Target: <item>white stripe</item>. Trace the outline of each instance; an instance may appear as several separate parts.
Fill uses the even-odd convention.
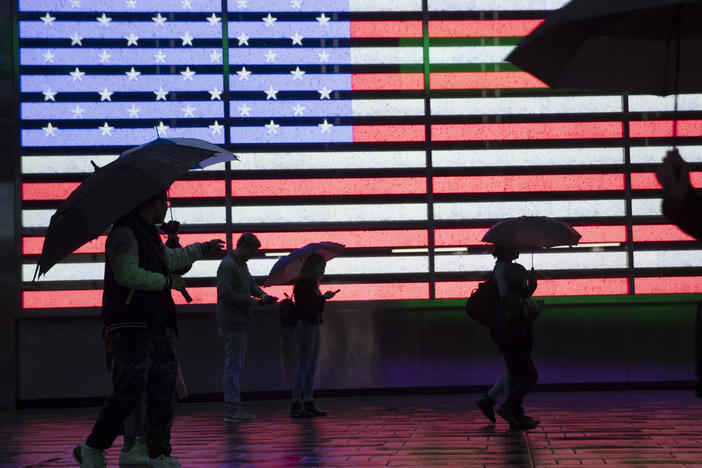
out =
[[[654,198],[650,199],[632,199],[632,214],[635,216],[662,216],[661,204],[662,202],[661,198]]]
[[[358,11],[422,11],[422,0],[349,0],[349,10],[353,12]]]
[[[678,267],[693,267],[698,268],[702,263],[702,250],[659,250],[655,251],[634,251],[634,265],[638,268]]]
[[[514,48],[514,46],[460,46],[442,47],[434,46],[429,49],[429,57],[430,63],[435,64],[488,63],[502,63],[506,61],[506,57]]]
[[[351,64],[419,64],[423,63],[423,47],[358,47],[356,48],[351,48]]]
[[[322,205],[263,206],[233,206],[232,211],[232,218],[234,223],[300,223],[323,222],[387,221],[427,220],[427,204],[413,204],[389,203],[382,204]]]
[[[104,263],[59,263],[53,266],[47,274],[37,277],[37,281],[53,281],[102,280],[104,277]],[[22,265],[22,275],[23,281],[32,281],[36,265],[32,264]]]
[[[393,116],[406,115],[423,116],[425,112],[424,107],[424,100],[418,99],[389,99],[385,100],[352,100],[352,116]]]
[[[631,147],[630,158],[632,163],[661,163],[666,153],[672,147],[668,146],[647,146],[645,147]],[[678,150],[685,161],[690,162],[702,162],[702,146],[678,146]]]
[[[197,224],[224,223],[226,219],[226,215],[225,206],[220,207],[172,207],[173,217],[183,224]],[[55,210],[22,210],[22,222],[23,227],[48,227],[51,217],[55,212]]]
[[[239,153],[240,161],[235,165],[235,170],[261,170],[274,169],[293,170],[316,169],[348,169],[383,168],[423,168],[426,164],[426,154],[422,151],[380,151],[358,152],[331,152],[287,153]]]
[[[575,217],[603,217],[624,216],[625,212],[624,200],[566,200],[564,201],[527,201],[505,202],[476,202],[454,203],[434,203],[434,210],[435,218],[439,220],[453,220],[496,219],[520,216],[548,216],[560,218]]]
[[[627,252],[593,252],[571,251],[573,252],[539,253],[533,253],[533,267],[538,270],[577,270],[611,268],[627,268]],[[490,271],[494,268],[494,257],[488,253],[479,255],[436,255],[436,272],[457,272]],[[529,269],[532,265],[531,254],[523,254],[518,261]]]
[[[431,100],[431,109],[432,115],[447,115],[526,114],[573,113],[593,113],[618,112],[622,111],[621,98],[614,96],[584,96],[582,97],[541,97],[519,98],[443,98]]]
[[[35,155],[21,157],[22,174],[66,173],[92,173],[94,170],[90,160],[94,161],[98,167],[102,167],[117,159],[118,155]],[[203,171],[224,170],[225,163],[218,163],[202,169],[197,169],[197,171]],[[238,164],[234,160],[231,164]]]
[[[582,165],[605,164],[622,164],[624,156],[622,148],[551,148],[547,149],[482,150],[436,150],[432,152],[433,167],[471,167],[494,166],[529,166]]]
[[[493,11],[516,10],[551,10],[559,8],[566,4],[569,0],[428,0],[429,11]]]
[[[675,96],[668,96],[634,95],[629,97],[629,109],[633,112],[646,112],[669,111],[674,111]],[[678,103],[678,110],[683,111],[697,111],[702,110],[702,94],[692,94],[684,95],[677,95]]]

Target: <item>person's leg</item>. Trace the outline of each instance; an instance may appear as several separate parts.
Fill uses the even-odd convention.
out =
[[[223,389],[225,404],[228,411],[237,409],[240,405],[240,372],[244,365],[247,341],[247,330],[220,330],[220,335],[223,341],[225,354],[225,360],[223,376]]]
[[[320,325],[318,324],[313,325],[311,336],[312,340],[312,350],[310,360],[310,365],[305,378],[304,389],[304,404],[303,409],[307,412],[314,416],[326,416],[327,413],[316,408],[314,401],[314,381],[319,355],[321,335]]]
[[[298,366],[294,377],[291,407],[291,416],[296,417],[309,416],[302,407],[303,393],[304,388],[307,381],[307,376],[312,365],[312,361],[314,352],[314,342],[313,325],[299,319],[295,328],[295,335],[298,346]]]
[[[126,452],[132,449],[132,447],[136,444],[137,438],[143,438],[144,434],[145,408],[145,394],[142,393],[134,409],[124,421],[124,446],[122,450]]]
[[[112,355],[112,381],[113,393],[108,398],[101,410],[90,434],[86,440],[86,445],[95,449],[104,450],[112,445],[125,420],[134,409],[141,395],[143,395],[146,382],[149,353],[145,330],[136,328],[111,331]]]
[[[505,383],[507,379],[506,380],[507,369],[498,379],[492,387],[488,390],[487,395],[491,399],[496,401],[500,394],[505,393],[506,385]]]
[[[146,388],[148,431],[146,436],[149,458],[156,458],[160,456],[170,457],[171,451],[170,439],[175,407],[175,401],[174,397],[177,368],[176,356],[174,350],[174,334],[172,330],[165,328],[150,331],[150,363]]]

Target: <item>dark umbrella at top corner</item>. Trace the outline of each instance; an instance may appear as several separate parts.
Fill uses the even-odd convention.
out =
[[[521,41],[506,59],[554,88],[588,89],[608,92],[623,92],[664,95],[702,91],[702,61],[699,54],[702,49],[702,0],[573,0],[551,13],[541,25]]]
[[[563,245],[576,245],[582,236],[567,223],[556,219],[543,216],[522,216],[502,220],[494,224],[486,233],[482,239],[483,241],[499,245],[527,249],[545,248]]]
[[[215,145],[202,140],[187,138],[178,138],[160,139],[127,150],[118,158],[92,173],[62,202],[52,217],[47,231],[38,265],[38,275],[43,275],[54,265],[84,244],[104,233],[113,223],[153,196],[168,189],[172,183],[190,169],[221,161],[238,159],[235,155]]]
[[[294,250],[284,257],[281,257],[273,266],[263,285],[265,286],[280,285],[289,283],[295,280],[300,274],[304,262],[307,257],[314,253],[321,255],[327,261],[340,255],[345,247],[343,244],[332,242],[309,243],[303,247]]]

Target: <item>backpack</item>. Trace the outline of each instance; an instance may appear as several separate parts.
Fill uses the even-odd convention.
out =
[[[486,281],[479,283],[478,288],[473,291],[467,300],[465,307],[465,311],[467,315],[480,324],[490,329],[494,328],[497,324],[498,315],[497,312],[497,307],[500,299],[498,287],[491,275]]]
[[[281,300],[278,304],[278,309],[280,321],[283,326],[290,328],[294,328],[298,320],[298,317],[295,304],[292,297],[288,296],[285,292],[285,299]]]

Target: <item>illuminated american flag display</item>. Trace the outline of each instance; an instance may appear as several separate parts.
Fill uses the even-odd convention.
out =
[[[326,282],[341,288],[340,301],[449,298],[466,297],[494,263],[481,238],[486,229],[500,218],[523,215],[549,215],[571,222],[582,234],[581,247],[533,253],[533,265],[545,273],[538,295],[599,295],[702,291],[696,267],[702,264],[702,250],[660,216],[660,191],[652,171],[671,140],[672,97],[617,96],[548,89],[543,83],[503,60],[515,45],[564,1],[396,0],[247,0],[229,1],[225,11],[220,0],[145,0],[20,0],[19,34],[23,170],[24,281],[31,280],[51,213],[91,169],[90,160],[103,166],[125,148],[162,136],[203,138],[240,154],[240,162],[192,172],[172,187],[173,216],[182,222],[182,243],[251,230],[259,236],[267,253],[274,254],[322,240],[345,243],[348,254],[329,263]],[[24,308],[94,307],[100,304],[105,242],[103,236],[70,256],[24,293]],[[678,143],[687,161],[702,162],[702,95],[680,96]],[[214,278],[218,260],[197,263],[186,278],[197,304],[215,302]],[[277,258],[269,257],[251,260],[252,274],[264,277]]]

